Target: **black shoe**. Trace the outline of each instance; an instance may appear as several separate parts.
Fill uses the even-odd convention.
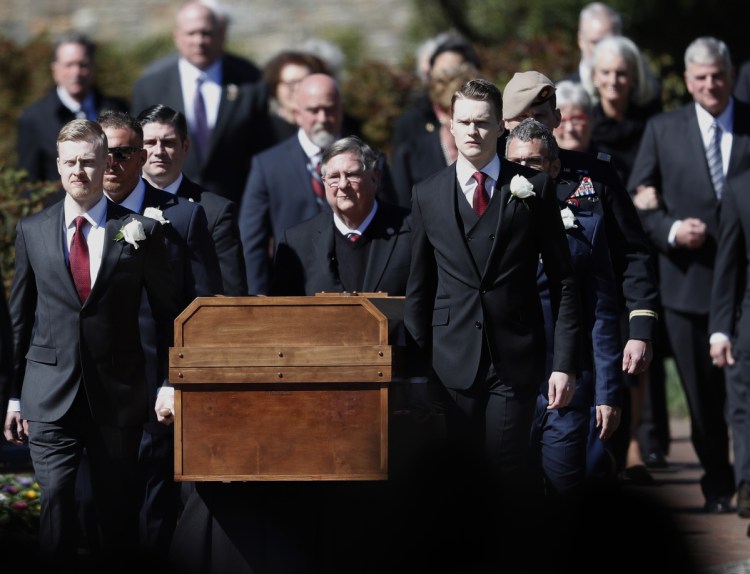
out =
[[[647,468],[652,469],[666,469],[669,467],[669,463],[661,452],[656,451],[649,452],[644,461]]]
[[[704,512],[712,514],[728,513],[732,512],[731,497],[727,496],[717,496],[713,497],[707,498],[703,508]]]
[[[738,488],[737,497],[737,512],[740,518],[750,518],[750,485],[746,482],[742,482]]]

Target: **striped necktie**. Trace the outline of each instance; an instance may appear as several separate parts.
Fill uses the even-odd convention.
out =
[[[711,126],[709,132],[710,134],[708,146],[706,150],[706,155],[712,182],[717,198],[721,200],[721,195],[723,190],[725,179],[723,169],[723,164],[721,148],[722,129],[718,122],[714,121]]]

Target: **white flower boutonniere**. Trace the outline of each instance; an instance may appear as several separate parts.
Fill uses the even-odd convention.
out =
[[[228,84],[226,88],[226,96],[228,101],[233,101],[237,98],[239,90],[237,85],[233,84]]]
[[[145,231],[141,222],[135,219],[133,219],[122,227],[119,232],[115,235],[114,240],[117,241],[123,240],[132,245],[136,250],[139,246],[137,242],[146,239]]]
[[[569,207],[564,207],[560,212],[563,223],[566,230],[577,227],[575,217],[572,211]]]
[[[509,204],[514,198],[520,199],[524,205],[528,208],[524,200],[528,198],[536,195],[533,189],[533,185],[524,176],[516,175],[511,179],[510,188],[511,195],[508,201]]]
[[[170,222],[163,217],[163,213],[160,209],[152,207],[147,207],[144,211],[143,215],[150,218],[155,220],[162,224],[167,224]]]

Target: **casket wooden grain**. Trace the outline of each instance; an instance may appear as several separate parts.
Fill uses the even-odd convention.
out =
[[[175,321],[175,344],[170,350],[169,377],[175,388],[175,479],[181,481],[385,480],[388,476],[388,385],[393,375],[393,346],[389,344],[389,316],[399,301],[379,301],[362,296],[331,296],[323,297],[208,297],[195,299]]]

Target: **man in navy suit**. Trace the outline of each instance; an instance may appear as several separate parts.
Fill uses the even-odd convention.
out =
[[[112,165],[104,174],[104,194],[114,202],[144,216],[154,218],[162,223],[169,259],[169,267],[174,277],[177,288],[176,304],[181,312],[195,297],[223,294],[223,287],[219,264],[203,208],[197,203],[183,200],[168,192],[154,188],[141,178],[142,168],[147,159],[147,153],[143,146],[143,133],[140,123],[126,113],[107,112],[98,119],[109,141],[109,150],[113,157]],[[142,514],[141,543],[146,550],[155,552],[159,556],[165,556],[176,524],[179,498],[179,489],[173,479],[173,434],[171,426],[164,426],[158,419],[158,413],[152,411],[149,422],[145,425],[139,459],[145,483],[145,491]],[[145,299],[141,311],[141,334],[146,355],[146,374],[150,398],[156,401],[158,393],[163,398],[173,390],[169,387],[162,389],[168,352],[153,336],[153,316]]]
[[[177,15],[173,36],[177,54],[172,54],[149,65],[134,86],[130,112],[135,116],[148,106],[161,103],[183,113],[187,117],[192,143],[185,166],[185,173],[189,178],[210,191],[239,203],[249,170],[252,156],[270,144],[265,90],[260,82],[261,71],[249,60],[224,52],[224,46],[228,24],[226,16],[206,2],[188,2],[181,7]],[[206,123],[205,133],[197,134],[196,95],[200,95],[203,103]]]
[[[583,370],[577,382],[575,394],[567,408],[548,410],[547,383],[543,383],[537,401],[537,411],[533,434],[533,449],[539,458],[546,492],[553,497],[580,494],[586,480],[587,458],[593,457],[599,460],[606,457],[601,442],[609,439],[620,423],[620,408],[622,397],[620,318],[617,287],[608,249],[602,216],[559,201],[579,290],[584,320],[584,337]],[[560,172],[559,150],[551,129],[528,117],[510,132],[506,145],[506,158],[515,163],[520,163],[547,173],[556,179]],[[553,300],[544,266],[540,261],[538,284],[543,304],[548,340],[552,340],[557,302]],[[566,187],[563,198],[573,194],[579,183],[561,180],[556,185]],[[553,347],[547,346],[547,373],[552,369]],[[588,439],[591,425],[595,430],[595,436]],[[593,445],[587,454],[587,444]]]
[[[545,346],[544,322],[536,282],[538,259],[541,251],[553,289],[560,292],[560,308],[555,330],[553,370],[549,380],[549,408],[565,407],[573,397],[579,362],[580,315],[572,263],[550,176],[506,161],[497,156],[497,141],[502,131],[502,96],[495,85],[479,79],[467,82],[455,95],[451,107],[451,127],[459,152],[458,161],[415,186],[412,198],[412,254],[405,308],[405,327],[427,362],[424,371],[431,374],[442,391],[448,437],[461,453],[472,453],[501,482],[493,489],[508,505],[529,502],[524,496],[531,427],[538,390],[544,376]]]
[[[144,147],[147,152],[146,162],[143,166],[143,178],[155,188],[165,190],[189,201],[197,202],[204,208],[220,265],[225,296],[247,296],[247,287],[244,260],[239,231],[237,205],[230,200],[206,190],[186,177],[182,172],[190,147],[190,143],[185,116],[169,107],[158,104],[142,111],[137,118],[144,132]]]
[[[76,536],[75,477],[83,449],[87,448],[105,566],[127,571],[137,553],[138,515],[138,452],[143,425],[154,404],[148,397],[139,316],[144,290],[152,311],[157,339],[161,347],[168,347],[173,337],[173,321],[179,311],[161,224],[112,203],[103,194],[103,176],[110,163],[107,139],[100,126],[88,120],[74,120],[64,126],[58,137],[58,166],[66,198],[37,214],[21,219],[17,227],[15,275],[9,303],[14,333],[15,357],[4,436],[16,445],[28,438],[36,478],[43,491],[39,531],[41,556],[55,566],[75,566]],[[69,269],[70,252],[77,254]]]
[[[54,89],[22,111],[18,121],[17,153],[19,167],[27,171],[30,180],[54,181],[58,179],[56,139],[61,128],[68,122],[76,118],[84,118],[95,121],[100,112],[107,110],[125,111],[128,105],[124,100],[105,96],[95,87],[95,46],[87,37],[77,34],[69,34],[58,39],[53,48],[52,75],[55,85]]]
[[[723,371],[712,364],[706,346],[710,336],[708,323],[714,262],[717,248],[717,230],[723,179],[744,174],[750,169],[750,106],[732,97],[733,68],[728,47],[721,40],[701,36],[686,48],[684,80],[694,101],[678,109],[655,116],[648,121],[628,184],[630,193],[649,189],[655,196],[654,208],[639,210],[643,226],[658,254],[660,289],[667,334],[690,410],[692,430],[691,439],[704,471],[701,482],[706,512],[731,512],[731,498],[735,491],[733,469],[729,459],[729,436],[725,415],[726,392]],[[716,183],[711,176],[706,151],[718,135],[720,163]]]

